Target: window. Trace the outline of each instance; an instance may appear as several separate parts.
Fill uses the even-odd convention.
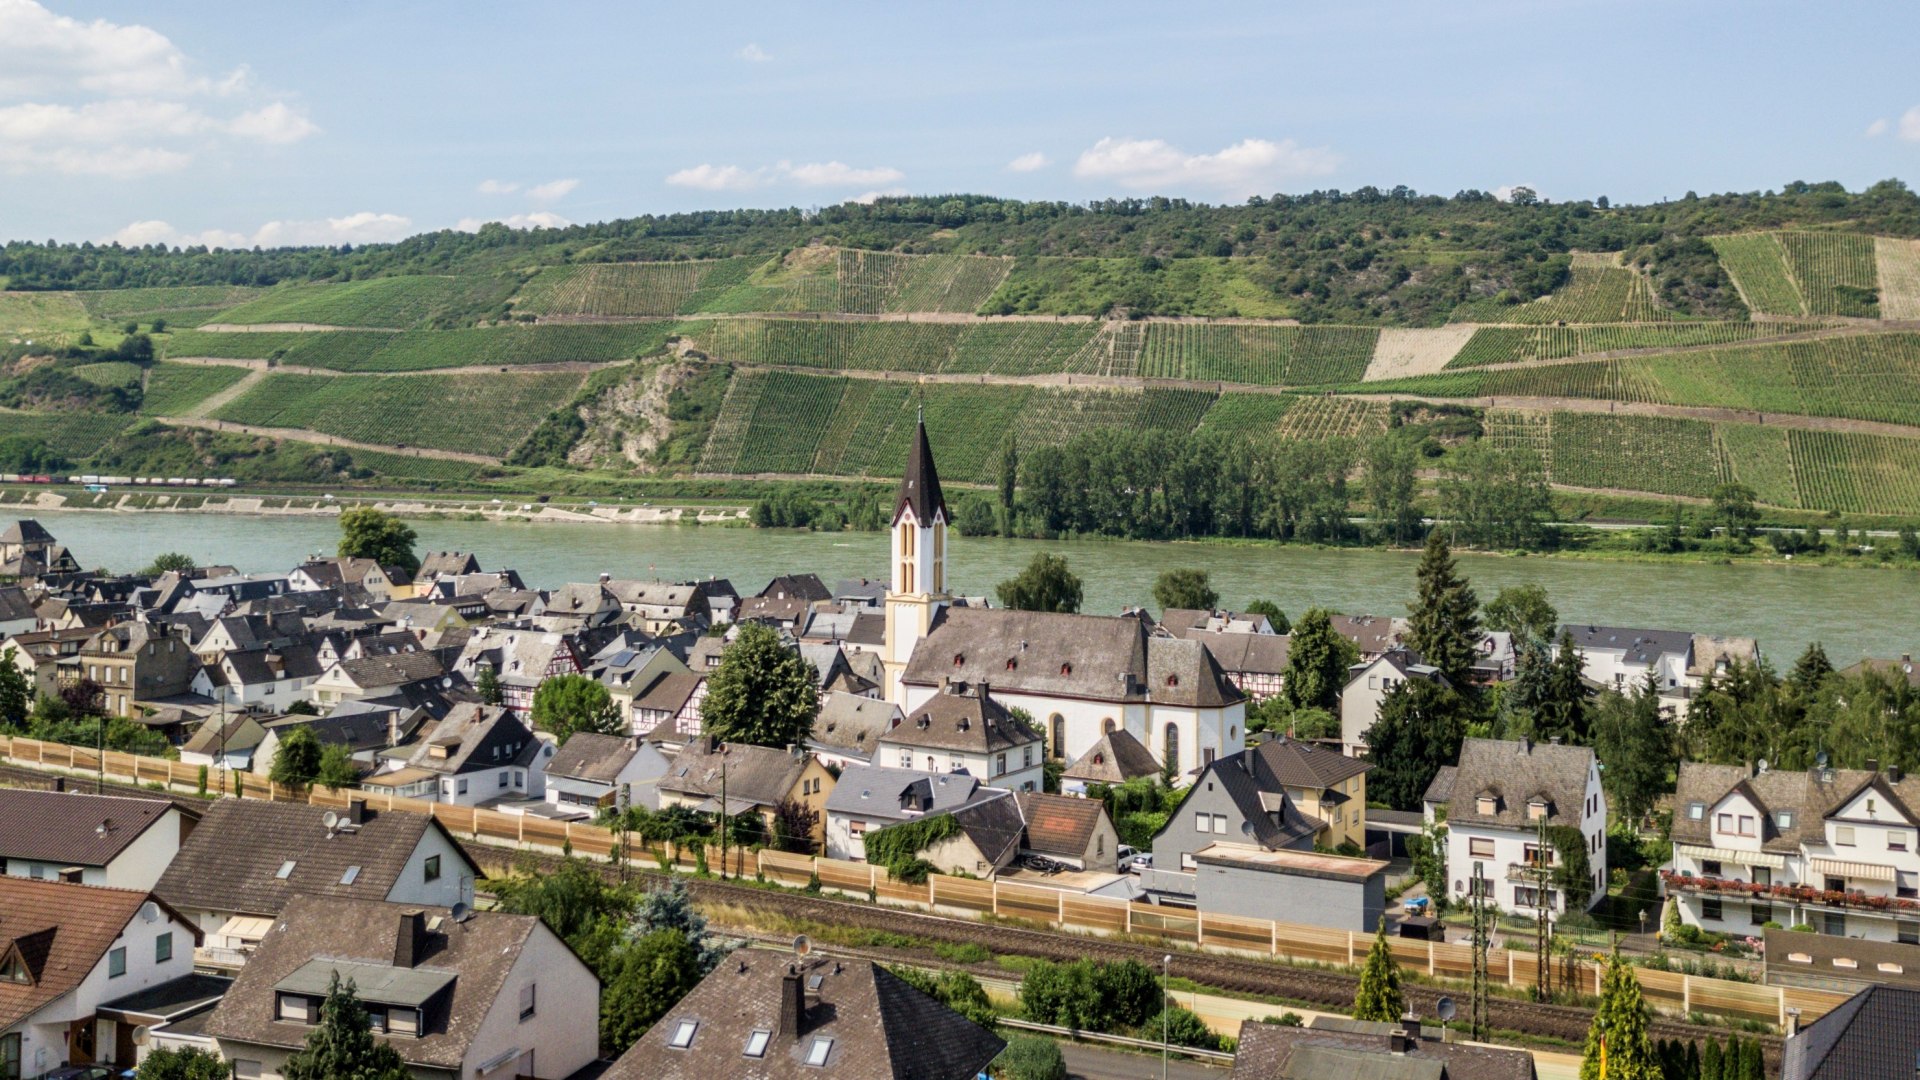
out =
[[[1689,804],[1688,813],[1688,817],[1692,820],[1703,820],[1705,816],[1706,806],[1705,802],[1694,802]]]
[[[1754,885],[1768,886],[1772,885],[1770,868],[1762,866],[1754,866],[1750,868],[1752,881]]]
[[[1750,815],[1740,815],[1738,820],[1740,833],[1741,836],[1752,836],[1756,835],[1756,825],[1755,818]]]
[[[1905,871],[1896,871],[1896,896],[1904,898],[1920,898],[1920,873]]]
[[[277,997],[277,1019],[302,1023],[312,1023],[314,1011],[307,997],[298,994],[284,993]]]
[[[1716,878],[1723,876],[1723,870],[1722,863],[1718,860],[1702,860],[1702,872],[1703,876]]]
[[[1163,761],[1170,764],[1177,770],[1180,758],[1179,749],[1179,729],[1175,723],[1170,722],[1165,725],[1163,743]]]
[[[1494,857],[1495,847],[1494,841],[1490,838],[1469,838],[1469,855],[1473,858],[1490,859]]]
[[[761,1058],[765,1056],[772,1032],[766,1029],[758,1029],[751,1032],[748,1038],[743,1052],[745,1056],[753,1058]]]
[[[1097,835],[1096,840],[1095,851],[1096,855],[1104,855],[1104,835]]]
[[[1842,892],[1846,891],[1846,883],[1844,878],[1839,876],[1827,875],[1824,880],[1824,887],[1826,891],[1835,892]]]
[[[361,871],[361,867],[357,865],[351,865],[344,871],[340,880],[340,884],[345,885],[353,885]]]
[[[1835,831],[1835,846],[1855,846],[1856,841],[1854,826],[1836,826]]]
[[[288,860],[283,862],[276,873],[276,878],[283,880],[288,879],[296,866],[295,860]]]
[[[173,936],[170,931],[161,933],[155,938],[155,963],[165,963],[171,961],[173,954]]]
[[[816,1036],[811,1044],[805,1061],[806,1065],[814,1067],[824,1067],[832,1050],[834,1039],[829,1036]]]
[[[1007,771],[1007,754],[1003,752],[996,756],[996,775],[1004,775]]]
[[[1213,832],[1224,835],[1227,831],[1227,820],[1225,814],[1212,814]]]
[[[239,1080],[259,1080],[262,1074],[262,1065],[260,1061],[247,1059],[234,1059],[233,1064],[235,1077]]]
[[[427,882],[432,882],[438,880],[441,874],[441,855],[430,855],[424,860],[423,869],[423,879]]]
[[[1794,817],[1793,812],[1789,810],[1782,810],[1775,813],[1775,817],[1776,825],[1781,829],[1788,829],[1793,827]]]
[[[125,976],[127,968],[127,952],[125,947],[118,947],[111,950],[108,955],[108,966],[109,978]]]
[[[1904,831],[1892,830],[1887,833],[1887,849],[1893,851],[1906,851],[1908,847],[1907,835]]]
[[[536,1015],[537,984],[530,983],[520,988],[520,1005],[519,1020],[524,1021]]]
[[[368,1014],[371,1031],[385,1034],[388,1030],[388,1015],[386,1006],[377,1004],[367,1004],[366,1009]]]
[[[862,839],[868,827],[868,823],[864,821],[850,821],[848,825],[849,838],[854,839]]]
[[[1897,939],[1899,943],[1920,945],[1920,922],[1901,921],[1896,924]]]
[[[457,781],[457,793],[463,795],[468,794],[468,779],[462,778]]]
[[[1701,905],[1701,915],[1703,920],[1716,921],[1723,919],[1722,901],[1718,898],[1703,898]]]
[[[1830,912],[1823,915],[1822,924],[1822,933],[1832,936],[1846,936],[1846,923],[1844,914]]]
[[[1061,714],[1055,713],[1050,716],[1051,735],[1050,752],[1056,758],[1063,758],[1065,754],[1064,746],[1065,742],[1065,721]]]
[[[20,984],[32,984],[31,974],[24,961],[17,953],[6,955],[4,960],[0,962],[0,982],[6,982]]]
[[[694,1020],[683,1020],[678,1022],[669,1039],[669,1046],[678,1049],[685,1049],[690,1047],[697,1031],[698,1022]]]
[[[388,1017],[389,1032],[396,1034],[415,1035],[420,1034],[420,1014],[415,1008],[389,1008]]]
[[[1750,910],[1750,921],[1753,926],[1760,927],[1772,919],[1772,910],[1770,904],[1758,903],[1752,903]]]
[[[1190,871],[1196,869],[1197,864],[1193,854],[1190,852],[1182,852],[1180,856],[1180,869]]]
[[[1023,749],[1023,768],[1031,767],[1033,763],[1034,750],[1032,745],[1030,744]]]
[[[902,749],[899,753],[899,763],[901,768],[906,768],[910,769],[912,766],[912,751],[909,749]]]
[[[501,771],[498,775],[498,787],[504,789],[508,787],[510,783],[510,771]]]
[[[1717,814],[1716,831],[1730,834],[1734,832],[1734,815],[1727,813]]]
[[[1194,827],[1197,832],[1204,833],[1211,832],[1211,820],[1210,815],[1203,813],[1196,813],[1194,821]]]

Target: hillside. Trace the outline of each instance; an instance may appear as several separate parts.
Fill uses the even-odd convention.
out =
[[[1858,196],[1815,184],[1768,196],[1721,196],[1650,207],[1516,206],[1479,197],[1311,196],[1226,208],[1144,204],[1081,208],[962,199],[946,223],[921,199],[824,212],[816,219],[714,215],[701,224],[652,219],[567,230],[428,237],[359,251],[177,252],[7,245],[0,267],[14,287],[0,295],[0,471],[204,472],[263,481],[540,488],[558,483],[616,484],[633,477],[891,478],[922,412],[955,483],[994,483],[1009,430],[1021,455],[1103,429],[1181,441],[1197,436],[1372,443],[1400,429],[1394,399],[1463,404],[1473,419],[1422,445],[1431,468],[1466,441],[1536,453],[1550,482],[1565,489],[1699,499],[1734,481],[1778,509],[1920,517],[1920,211],[1906,190],[1884,184]],[[109,275],[138,288],[19,289],[19,285],[94,284]]]

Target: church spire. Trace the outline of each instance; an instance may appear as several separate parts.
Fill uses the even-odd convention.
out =
[[[923,527],[931,525],[937,512],[943,519],[948,516],[925,426],[923,414],[918,420],[915,440],[908,460],[906,472],[897,496],[894,519],[897,523],[904,508],[911,507],[916,521]]]

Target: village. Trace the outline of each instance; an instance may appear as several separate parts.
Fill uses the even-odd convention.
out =
[[[1447,604],[1444,550],[1408,617],[1171,607],[1093,614],[949,593],[949,513],[924,425],[903,468],[885,576],[828,583],[799,567],[746,596],[725,579],[673,582],[614,577],[540,590],[476,552],[316,557],[276,574],[183,564],[137,575],[97,572],[30,518],[0,532],[0,721],[11,735],[0,813],[0,1077],[106,1077],[157,1054],[208,1054],[240,1080],[311,1077],[310,1038],[345,987],[411,1077],[968,1076],[984,1071],[1007,1041],[878,963],[802,942],[790,956],[751,950],[712,964],[613,1044],[603,1022],[603,980],[567,927],[513,906],[445,812],[519,821],[519,838],[591,827],[739,872],[741,852],[811,859],[816,893],[830,862],[898,883],[974,881],[1057,906],[1105,904],[1138,918],[1267,927],[1277,957],[1287,936],[1334,931],[1391,967],[1394,943],[1479,957],[1456,997],[1482,1007],[1489,950],[1561,950],[1613,968],[1635,962],[1765,989],[1786,1077],[1812,1077],[1873,1025],[1920,1018],[1920,781],[1890,761],[1851,768],[1672,760],[1652,782],[1629,786],[1619,744],[1538,723],[1506,738],[1440,717],[1429,695],[1520,693],[1529,648],[1559,648],[1562,703],[1615,695],[1662,732],[1683,727],[1697,698],[1763,658],[1754,639],[1581,624],[1491,630]],[[1390,1012],[1303,1026],[1252,1020],[1230,1034],[1234,1077],[1317,1077],[1361,1067],[1466,1080],[1536,1076],[1529,1052],[1458,1041],[1407,1009],[1396,974]],[[171,799],[106,783],[109,751],[196,774],[196,797]],[[1861,666],[1904,687],[1920,686],[1906,657]],[[1666,1012],[1709,1023],[1702,995]],[[43,747],[72,747],[61,770]]]

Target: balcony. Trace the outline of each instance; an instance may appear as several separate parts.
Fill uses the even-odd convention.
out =
[[[1550,862],[1525,862],[1507,865],[1505,878],[1507,882],[1531,885],[1550,880],[1558,865]]]
[[[1780,901],[1829,907],[1904,914],[1920,913],[1920,899],[1871,894],[1852,890],[1829,890],[1803,885],[1782,884],[1764,885],[1718,878],[1689,876],[1662,870],[1661,876],[1668,889],[1710,895],[1741,897],[1768,902]]]

